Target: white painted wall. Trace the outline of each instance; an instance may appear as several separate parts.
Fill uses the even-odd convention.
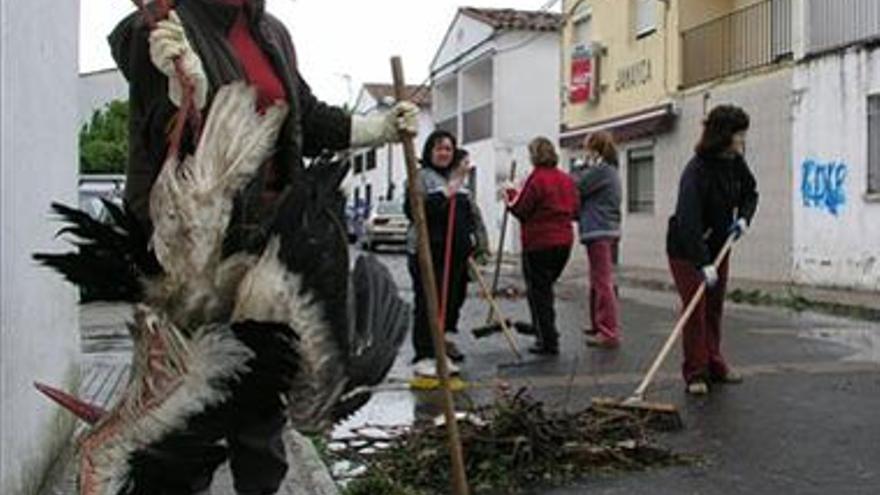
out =
[[[89,122],[94,112],[102,109],[110,102],[119,99],[128,100],[128,84],[118,69],[109,69],[79,75],[78,92],[78,123],[82,125]]]
[[[431,70],[432,74],[439,70],[445,71],[444,67],[452,64],[464,62],[479,57],[478,53],[472,53],[465,54],[492,35],[493,29],[488,25],[459,12],[455,17],[431,64]],[[481,50],[474,51],[481,52]]]
[[[511,32],[502,35],[496,43],[494,100],[496,105],[496,137],[506,143],[527,143],[534,137],[542,135],[556,143],[559,131],[560,105],[560,51],[559,33]]]
[[[867,50],[859,48],[831,54],[799,65],[795,70],[793,87],[798,101],[794,108],[792,189],[796,192],[793,199],[794,221],[794,277],[798,283],[880,290],[880,202],[866,198],[868,156],[867,95],[880,93],[880,49]],[[833,165],[834,171],[841,170],[846,174],[840,190],[846,199],[836,213],[809,200],[813,196],[803,191],[804,163],[811,159],[823,166]],[[815,176],[811,174],[807,184],[814,184]]]
[[[458,87],[457,97],[459,114],[465,110],[464,103],[480,97],[469,97],[470,88],[468,79],[461,76],[461,71],[479,59],[491,58],[492,72],[493,133],[491,138],[463,145],[471,154],[472,161],[477,168],[477,200],[488,230],[492,251],[497,249],[503,213],[503,204],[497,200],[497,188],[508,179],[511,160],[517,159],[517,180],[521,182],[531,171],[527,149],[528,142],[535,137],[544,135],[556,143],[559,130],[560,93],[559,84],[560,63],[559,50],[559,33],[550,33],[527,31],[500,31],[490,41],[483,43],[493,32],[488,25],[459,14],[454,21],[432,65],[432,74],[435,82],[447,83],[452,79]],[[504,250],[515,253],[520,251],[519,226],[515,219],[510,219]],[[435,103],[441,97],[434,91]]]
[[[78,379],[78,320],[74,289],[52,273],[35,266],[30,257],[34,251],[60,248],[53,235],[58,226],[49,221],[48,208],[52,199],[76,205],[78,41],[79,0],[0,1],[0,232],[0,400],[0,494],[14,495],[35,493],[47,467],[57,453],[59,444],[67,441],[72,424],[70,417],[35,391],[31,382],[38,380],[66,388],[73,387]]]

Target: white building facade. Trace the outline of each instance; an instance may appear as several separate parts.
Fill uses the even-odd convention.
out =
[[[34,0],[0,2],[0,230],[0,364],[0,493],[7,495],[36,494],[50,464],[55,460],[61,446],[70,440],[73,417],[42,396],[32,387],[35,380],[75,391],[79,378],[79,331],[75,289],[57,275],[37,266],[31,259],[32,252],[61,249],[61,244],[53,237],[59,225],[50,221],[49,206],[53,200],[76,205],[78,107],[77,100],[79,1]]]
[[[492,9],[461,8],[453,20],[431,64],[433,115],[437,127],[450,131],[458,137],[459,145],[469,151],[472,164],[476,166],[475,194],[489,233],[491,249],[496,251],[504,206],[497,199],[497,189],[509,176],[512,161],[517,161],[517,178],[522,180],[530,171],[527,148],[529,140],[542,135],[556,142],[558,136],[560,96],[559,81],[559,28],[561,16],[555,13]],[[504,251],[519,252],[518,224],[510,221]]]
[[[803,0],[805,28],[802,58],[794,70],[792,97],[793,151],[792,175],[794,230],[793,276],[796,283],[880,291],[880,50],[875,46],[880,37],[880,4],[874,0]]]

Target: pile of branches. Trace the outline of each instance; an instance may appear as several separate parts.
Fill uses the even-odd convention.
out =
[[[547,411],[543,404],[532,399],[522,389],[515,394],[503,393],[494,404],[476,409],[459,422],[469,484],[475,493],[514,493],[539,485],[556,485],[587,476],[681,464],[694,460],[658,446],[649,437],[648,423],[637,415],[620,410],[592,407],[576,413]],[[451,478],[445,426],[432,423],[405,429],[395,428],[383,432],[372,426],[370,435],[359,429],[336,450],[334,456],[368,467],[366,473],[348,484],[346,494],[380,493],[398,495],[448,493]]]

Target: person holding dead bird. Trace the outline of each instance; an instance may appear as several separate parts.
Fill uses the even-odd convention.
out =
[[[682,172],[676,209],[668,224],[667,246],[670,268],[683,304],[687,305],[700,285],[705,282],[707,291],[683,330],[684,362],[682,368],[687,392],[696,395],[707,394],[710,384],[737,383],[742,382],[742,375],[730,369],[721,351],[721,323],[729,266],[729,256],[725,256],[717,267],[712,263],[729,239],[739,240],[750,227],[758,202],[757,183],[744,158],[746,133],[749,127],[749,117],[741,108],[730,105],[722,105],[713,109],[705,120],[702,136],[696,147],[695,154]]]
[[[125,193],[126,204],[145,225],[149,225],[148,204],[151,187],[165,158],[169,126],[183,98],[183,87],[173,64],[178,56],[184,71],[194,87],[195,106],[199,109],[208,109],[218,87],[234,81],[246,81],[258,90],[258,107],[265,109],[277,100],[289,103],[289,114],[278,140],[275,158],[264,166],[262,175],[237,202],[234,222],[245,235],[271,207],[274,200],[303,165],[303,157],[316,157],[323,151],[376,145],[397,140],[399,128],[414,133],[417,128],[418,108],[409,102],[399,102],[387,113],[368,116],[350,116],[340,108],[327,105],[316,98],[298,70],[294,45],[284,25],[265,10],[265,0],[178,0],[167,19],[159,21],[156,29],[151,30],[140,13],[133,14],[119,24],[109,38],[114,59],[130,85],[130,144]],[[185,136],[182,153],[191,151],[195,144],[192,136]],[[147,8],[156,10],[154,1]]]
[[[236,197],[224,248],[227,255],[246,249],[260,237],[261,226],[277,206],[282,194],[303,170],[303,157],[316,157],[323,151],[375,145],[397,140],[400,130],[415,133],[418,108],[407,102],[397,103],[389,113],[366,117],[354,116],[317,100],[299,72],[293,43],[283,23],[265,11],[264,0],[177,0],[169,14],[152,29],[143,11],[130,15],[119,24],[109,38],[114,59],[130,85],[129,161],[126,173],[125,205],[150,233],[152,229],[150,218],[150,194],[168,151],[168,133],[186,93],[175,60],[193,89],[194,105],[198,110],[210,110],[213,98],[222,86],[244,80],[256,90],[258,109],[262,112],[279,100],[287,104],[287,113],[270,160],[264,163],[258,176]],[[243,494],[275,494],[288,469],[281,434],[286,421],[284,406],[273,398],[256,398],[260,416],[231,426],[228,436],[232,471],[237,492]],[[195,149],[197,138],[189,127],[182,140],[180,154],[190,154]],[[199,485],[209,473],[194,473],[189,493],[206,488]],[[160,11],[159,2],[149,3],[145,8],[155,17]]]
[[[444,324],[442,330],[446,333],[456,333],[460,310],[466,298],[468,275],[468,259],[472,256],[484,257],[487,250],[487,239],[479,210],[467,183],[469,169],[466,152],[457,148],[455,136],[446,131],[438,130],[429,135],[424,145],[418,179],[420,183],[419,191],[424,195],[425,212],[435,280],[441,304],[445,310],[443,316]],[[422,289],[421,273],[418,262],[415,225],[411,222],[407,239],[408,266],[415,294],[415,301],[412,340],[415,353],[413,373],[417,376],[432,378],[437,376],[435,351],[429,327],[426,298]],[[461,361],[464,357],[453,343],[447,340],[447,355],[453,361]],[[403,204],[405,213],[412,221],[412,211],[408,194]],[[458,373],[458,367],[450,361],[449,368],[451,373]],[[444,278],[448,280],[448,291],[443,292]]]
[[[572,176],[578,188],[580,200],[578,219],[580,240],[587,250],[589,265],[589,305],[591,326],[586,345],[603,349],[618,348],[620,341],[618,303],[614,285],[613,252],[620,237],[621,203],[621,186],[618,170],[618,156],[612,135],[607,132],[597,132],[589,136],[584,143],[587,156],[587,164],[572,171]]]
[[[533,169],[520,191],[508,183],[505,187],[505,200],[510,211],[521,223],[522,263],[527,292],[527,298],[537,342],[529,351],[539,355],[557,355],[559,351],[559,334],[556,328],[553,287],[566,265],[569,258],[574,237],[572,223],[578,209],[578,197],[574,182],[567,174],[557,168],[558,156],[552,142],[543,136],[531,141],[528,147]]]

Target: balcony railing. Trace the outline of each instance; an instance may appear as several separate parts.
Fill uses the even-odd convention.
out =
[[[806,49],[808,54],[812,54],[834,49],[865,41],[873,41],[880,37],[880,3],[876,0],[809,0],[807,16],[809,20],[808,36]]]
[[[722,77],[772,64],[792,55],[792,0],[766,0],[682,32],[683,58],[683,86],[688,87]]]

